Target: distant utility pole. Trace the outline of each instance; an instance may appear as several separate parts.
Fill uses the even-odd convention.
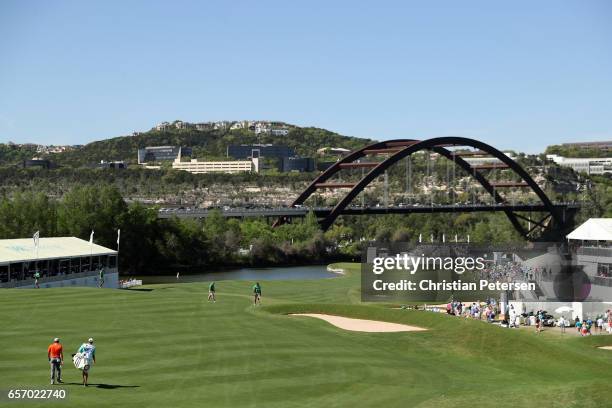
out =
[[[361,205],[364,209],[365,207],[365,190],[360,193],[361,195]],[[361,169],[361,179],[363,179],[365,175],[365,171],[363,167]],[[359,159],[358,162],[361,162]]]
[[[411,203],[412,189],[412,165],[411,156],[409,155],[406,159],[406,191],[409,196],[409,200]]]
[[[386,170],[384,173],[384,199],[385,207],[389,208],[389,204],[388,187],[388,173]]]
[[[452,177],[452,190],[451,203],[454,203],[456,199],[455,189],[456,181],[456,167],[455,156],[453,153]]]

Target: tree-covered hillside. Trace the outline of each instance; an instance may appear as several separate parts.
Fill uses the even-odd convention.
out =
[[[612,152],[594,148],[582,148],[571,146],[557,145],[553,145],[546,148],[545,154],[554,154],[565,157],[586,158],[612,157]]]
[[[231,130],[207,130],[183,129],[153,130],[132,136],[124,136],[93,142],[71,151],[46,155],[50,160],[60,165],[65,166],[78,167],[104,160],[123,160],[133,163],[137,162],[137,149],[147,146],[158,146],[167,145],[189,147],[193,148],[193,157],[200,159],[217,159],[226,157],[227,146],[234,144],[252,144],[256,143],[286,145],[295,149],[297,154],[304,157],[310,157],[315,155],[317,149],[328,146],[354,149],[362,146],[372,140],[344,136],[324,129],[294,127],[289,130],[289,134],[284,136],[267,134],[261,134],[257,135],[253,132],[245,129]]]
[[[36,146],[31,144],[18,145],[10,143],[6,144],[0,143],[0,165],[6,165],[19,164],[25,160],[33,158],[36,154]]]

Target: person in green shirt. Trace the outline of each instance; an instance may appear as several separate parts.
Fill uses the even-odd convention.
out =
[[[216,302],[216,294],[215,283],[214,281],[210,283],[209,288],[208,301],[211,301]]]
[[[262,293],[261,288],[261,286],[258,281],[253,287],[254,299],[254,305],[261,304],[261,297]]]
[[[104,283],[104,268],[100,268],[99,273],[99,286],[100,288],[103,287]]]
[[[40,288],[39,284],[40,274],[37,270],[34,274],[35,283],[35,287],[38,288]]]

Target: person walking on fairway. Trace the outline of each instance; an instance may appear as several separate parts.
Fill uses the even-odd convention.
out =
[[[40,288],[39,282],[40,276],[40,274],[37,270],[34,274],[35,286],[35,288]]]
[[[50,383],[54,384],[57,379],[57,383],[62,383],[61,376],[61,367],[63,364],[63,348],[60,342],[60,338],[54,338],[53,343],[49,345],[48,350],[48,360],[50,364]]]
[[[102,288],[104,284],[104,268],[100,268],[99,273],[99,288]]]
[[[87,342],[82,344],[79,348],[77,352],[82,354],[85,360],[85,364],[82,370],[82,377],[84,386],[88,386],[88,376],[91,369],[92,365],[96,363],[96,359],[95,354],[96,348],[93,343],[94,343],[94,338],[89,338]]]
[[[253,287],[254,299],[254,305],[261,304],[261,294],[262,296],[261,286],[258,281]]]
[[[215,281],[211,282],[209,286],[208,301],[211,301],[216,302],[216,296],[215,291],[216,293],[215,285]]]

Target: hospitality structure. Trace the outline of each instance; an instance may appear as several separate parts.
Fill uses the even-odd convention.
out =
[[[38,249],[32,238],[12,239],[0,240],[0,288],[35,288],[35,275],[39,273],[38,285],[42,288],[74,286],[89,286],[96,287],[100,285],[99,276],[101,269],[104,273],[104,288],[118,288],[118,255],[117,251],[74,237],[52,237],[38,239]]]

